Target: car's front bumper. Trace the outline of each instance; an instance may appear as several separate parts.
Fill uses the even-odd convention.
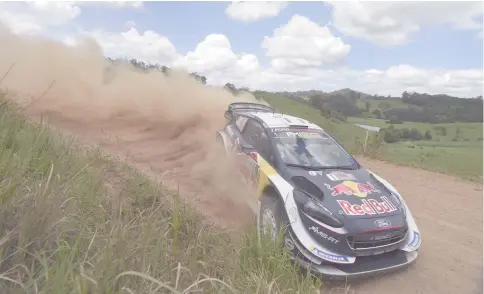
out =
[[[294,238],[292,233],[286,234],[286,242],[293,243],[292,250],[289,250],[291,258],[299,265],[317,275],[322,275],[325,279],[344,280],[356,279],[383,274],[399,270],[405,268],[416,260],[418,256],[418,250],[408,252],[400,249],[395,250],[381,254],[365,256],[359,256],[355,258],[353,263],[336,263],[322,260],[302,246],[300,242]]]
[[[319,265],[305,259],[306,258],[293,257],[294,261],[303,267],[309,270],[315,274],[320,274],[325,278],[339,280],[362,278],[392,272],[404,268],[414,262],[418,255],[418,251],[408,252],[400,250],[396,250],[391,252],[378,255],[361,257],[357,257],[354,264],[346,264],[326,263]]]

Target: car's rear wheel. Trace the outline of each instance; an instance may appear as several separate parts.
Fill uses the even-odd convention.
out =
[[[216,134],[216,138],[215,140],[217,144],[217,147],[220,147],[222,151],[223,149],[225,156],[226,154],[226,149],[224,141],[222,137],[223,136],[218,133]]]

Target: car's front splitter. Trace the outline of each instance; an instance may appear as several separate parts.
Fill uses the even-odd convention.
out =
[[[293,257],[294,261],[305,268],[316,274],[320,274],[325,278],[338,280],[355,279],[378,275],[395,271],[402,269],[415,261],[418,255],[418,251],[408,252],[400,250],[394,250],[396,251],[378,255],[361,257],[357,257],[354,264],[335,264],[324,263],[319,265],[298,257]]]
[[[399,249],[377,255],[361,256],[356,257],[353,263],[340,263],[323,261],[301,245],[294,237],[290,229],[286,235],[286,249],[289,249],[291,258],[298,264],[316,274],[322,275],[324,278],[340,280],[362,278],[382,274],[404,268],[414,262],[419,254],[417,250],[409,252]],[[287,246],[288,242],[293,246]]]

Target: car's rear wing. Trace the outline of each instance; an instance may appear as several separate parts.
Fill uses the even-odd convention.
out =
[[[261,112],[270,112],[274,113],[275,109],[269,106],[263,104],[246,102],[236,102],[229,104],[227,111],[225,113],[225,118],[229,120],[231,120],[234,112],[254,111]]]

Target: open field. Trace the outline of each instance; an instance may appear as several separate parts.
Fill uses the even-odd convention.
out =
[[[409,164],[432,170],[461,176],[470,179],[482,181],[482,171],[483,153],[482,144],[483,128],[481,123],[457,123],[431,124],[412,122],[406,122],[402,124],[394,124],[394,128],[416,128],[423,134],[427,131],[431,131],[432,140],[412,141],[402,141],[386,145],[385,151],[382,155],[384,159],[400,164]],[[383,120],[375,119],[348,118],[349,123],[363,124],[385,128],[391,126]],[[445,128],[446,133],[445,135],[438,129]],[[456,133],[459,137],[456,139]]]
[[[420,141],[408,142],[402,141],[391,144],[385,144],[382,148],[380,158],[386,160],[403,165],[409,165],[443,173],[451,174],[475,181],[482,181],[482,142],[483,131],[482,124],[476,123],[459,123],[431,124],[407,122],[403,124],[395,124],[394,128],[416,128],[423,134],[429,129],[433,137],[431,141]],[[350,151],[356,152],[355,139],[364,140],[366,132],[353,124],[363,124],[385,128],[391,126],[385,120],[348,117],[348,123],[336,123],[321,116],[319,111],[307,105],[290,99],[272,95],[264,94],[262,98],[279,110],[286,113],[304,117],[318,124],[333,134]],[[439,127],[445,127],[447,135],[440,135]],[[459,129],[457,141],[453,141],[456,135],[457,128]]]
[[[483,132],[483,127],[482,123],[444,123],[434,124],[415,122],[405,122],[402,124],[392,124],[396,128],[416,128],[423,134],[427,131],[431,132],[434,141],[452,141],[457,133],[458,137],[457,142],[471,142],[468,144],[477,143],[478,146],[482,144]],[[351,117],[347,119],[349,123],[358,124],[362,124],[386,128],[392,125],[385,122],[387,120],[381,119]],[[444,136],[438,128],[446,128],[446,133]]]

